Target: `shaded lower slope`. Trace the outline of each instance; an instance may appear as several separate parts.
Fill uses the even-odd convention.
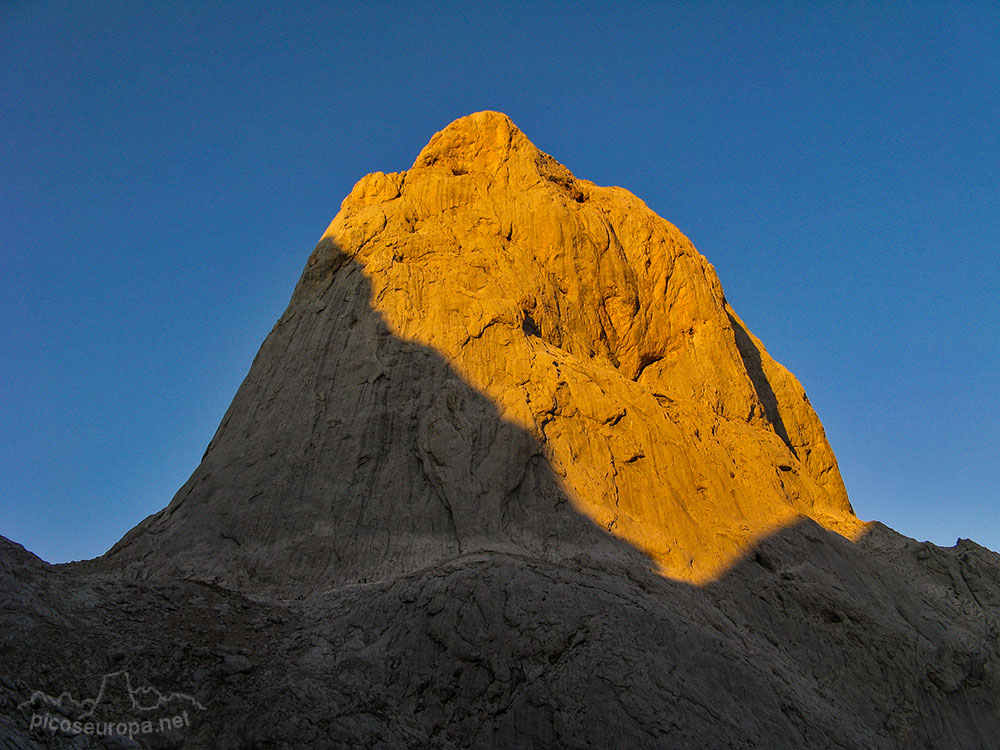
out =
[[[806,520],[757,545],[753,555],[713,585],[700,588],[604,563],[568,566],[529,556],[497,552],[463,554],[391,581],[346,587],[294,603],[266,603],[193,581],[135,583],[43,564],[5,542],[0,557],[5,596],[0,623],[0,683],[7,747],[69,747],[68,743],[26,728],[30,718],[15,708],[34,689],[92,694],[103,673],[125,668],[154,685],[193,694],[207,707],[191,728],[172,740],[195,748],[288,747],[530,747],[989,748],[1000,731],[1000,589],[998,556],[966,541],[951,550],[914,542],[878,525],[856,546]]]
[[[94,565],[142,579],[189,577],[255,593],[288,597],[326,590],[345,583],[390,578],[472,550],[503,550],[559,559],[611,556],[648,566],[642,555],[575,511],[535,437],[501,417],[494,403],[467,384],[435,350],[397,338],[371,306],[371,284],[359,265],[331,246],[321,269],[307,268],[285,313],[268,336],[196,470],[167,507],[139,524]]]

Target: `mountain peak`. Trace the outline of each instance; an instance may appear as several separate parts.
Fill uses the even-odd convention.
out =
[[[287,310],[268,335],[197,469],[167,508],[143,521],[99,561],[52,567],[0,536],[0,748],[66,745],[85,723],[153,746],[368,747],[995,747],[1000,731],[1000,557],[968,541],[948,550],[904,538],[877,523],[865,527],[853,514],[821,425],[795,378],[770,357],[728,304],[713,269],[681,233],[626,191],[575,179],[496,112],[460,119],[433,138],[411,171],[362,177],[313,251]],[[105,674],[94,699],[42,693],[79,684],[116,654],[139,654],[158,685],[135,689],[124,667]]]
[[[269,335],[195,474],[166,509],[139,526],[108,554],[147,575],[153,569],[284,593],[401,574],[471,551],[500,549],[565,561],[586,554],[641,554],[664,575],[701,583],[721,575],[758,539],[807,516],[850,537],[860,532],[822,426],[794,376],[772,359],[727,303],[715,270],[682,233],[627,191],[577,179],[556,160],[537,149],[505,114],[480,112],[461,118],[434,135],[407,173],[373,173],[359,180],[314,251],[287,310]]]
[[[413,168],[432,167],[447,167],[458,173],[473,171],[495,171],[503,164],[510,161],[520,161],[527,165],[536,163],[543,155],[506,114],[494,111],[481,111],[457,119],[433,136],[415,160]]]

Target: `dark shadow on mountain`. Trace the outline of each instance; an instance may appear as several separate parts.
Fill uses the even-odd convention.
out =
[[[658,576],[647,568],[588,565],[505,551],[466,552],[389,580],[340,587],[298,602],[266,602],[194,581],[126,581],[71,566],[49,566],[0,539],[0,570],[20,577],[29,567],[33,585],[23,590],[6,587],[0,621],[0,701],[7,717],[0,734],[15,747],[47,747],[50,735],[29,732],[30,711],[15,708],[36,690],[92,694],[103,672],[130,667],[160,689],[194,694],[206,707],[182,734],[190,747],[586,747],[989,747],[1000,731],[997,696],[1000,557],[968,541],[948,550],[910,540],[876,523],[856,544],[804,519],[762,540],[716,582],[700,587]],[[231,654],[245,654],[250,671],[233,671]]]
[[[747,331],[732,315],[726,312],[735,335],[737,347],[746,370],[759,400],[764,408],[765,416],[772,425],[776,433],[797,458],[797,452],[791,442],[779,410],[777,398],[769,381],[763,369],[760,352],[753,342]]]
[[[397,338],[371,304],[371,285],[360,265],[328,240],[314,250],[288,307],[263,344],[196,471],[164,510],[144,520],[90,568],[120,569],[137,578],[191,578],[278,596],[303,595],[350,583],[387,579],[471,552],[489,550],[591,564],[651,567],[649,559],[575,510],[534,436],[502,417],[493,401],[468,385],[434,349]]]

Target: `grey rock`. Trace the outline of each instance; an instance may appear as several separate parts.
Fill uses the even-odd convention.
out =
[[[228,655],[223,658],[223,669],[225,673],[230,675],[248,672],[253,668],[252,662],[245,656],[237,654],[238,655]]]

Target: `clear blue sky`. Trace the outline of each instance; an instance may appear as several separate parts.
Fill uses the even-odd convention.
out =
[[[542,148],[585,179],[627,187],[687,234],[716,267],[731,302],[773,354],[800,378],[826,427],[857,512],[918,538],[951,546],[960,535],[1000,550],[1000,333],[1000,5],[993,3],[800,3],[498,4],[56,3],[0,3],[0,532],[52,562],[99,555],[140,519],[164,506],[196,465],[266,333],[284,308],[307,256],[355,181],[367,172],[405,170],[431,135],[455,118],[482,109],[503,110]]]

